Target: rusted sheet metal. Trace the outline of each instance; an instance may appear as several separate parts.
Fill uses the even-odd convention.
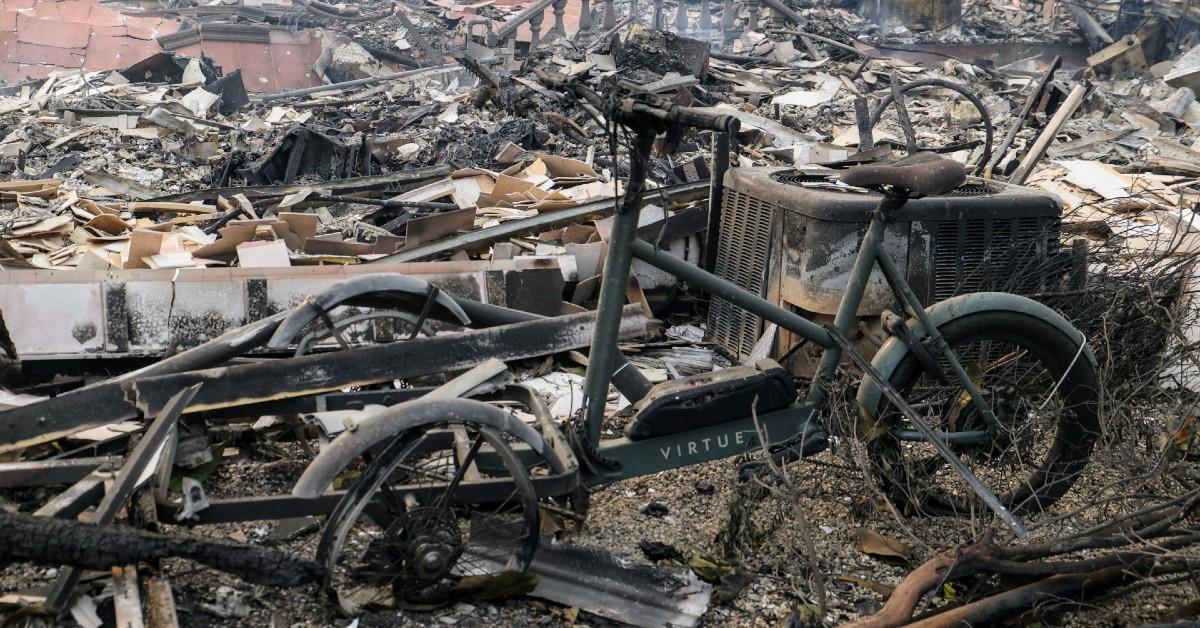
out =
[[[379,273],[398,273],[423,279],[454,296],[548,315],[557,314],[562,287],[561,274],[554,259],[410,263],[381,265],[205,269],[184,270],[66,271],[35,270],[26,272],[0,273],[0,312],[21,360],[95,358],[162,355],[169,348],[185,349],[210,341],[226,331],[295,306],[305,298],[353,277]],[[333,317],[340,318],[360,312],[355,308],[340,308]]]
[[[145,416],[157,413],[176,392],[197,383],[204,383],[203,391],[192,400],[184,412],[198,412],[298,397],[417,376],[469,368],[490,358],[506,361],[550,354],[589,346],[595,313],[586,313],[542,319],[489,328],[335,352],[156,376],[109,381],[0,413],[0,452],[22,448],[50,437],[138,416],[139,408]],[[622,338],[636,337],[645,333],[646,320],[638,305],[627,306],[619,331]]]

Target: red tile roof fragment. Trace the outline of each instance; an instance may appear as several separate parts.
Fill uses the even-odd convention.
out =
[[[17,19],[18,40],[27,43],[60,48],[72,48],[81,49],[87,47],[92,27],[88,23],[69,22],[53,19],[46,19],[26,13],[20,13]],[[22,59],[28,62],[40,62],[35,58]]]
[[[17,41],[14,52],[15,58],[21,61],[35,61],[40,64],[47,64],[65,67],[79,67],[85,56],[85,48],[67,48],[29,43],[24,41]]]
[[[180,27],[177,22],[159,17],[140,17],[123,15],[119,10],[100,5],[98,0],[0,0],[0,79],[11,82],[44,77],[48,72],[79,67],[81,61],[88,70],[111,69],[123,67],[160,50],[155,37],[175,32]]]

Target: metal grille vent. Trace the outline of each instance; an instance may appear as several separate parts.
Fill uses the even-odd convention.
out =
[[[807,174],[791,171],[785,171],[772,174],[773,179],[782,183],[796,185],[823,183],[830,183],[833,179],[830,175]],[[944,196],[961,197],[977,197],[994,195],[998,192],[991,186],[985,183],[966,183],[951,191],[944,194]]]
[[[967,183],[945,194],[945,196],[964,197],[969,197],[988,196],[997,193],[991,186],[981,183]]]
[[[771,231],[774,211],[773,205],[726,187],[721,220],[720,246],[715,262],[715,274],[757,295],[764,295],[770,249]],[[723,300],[714,298],[710,305],[708,319],[708,336],[721,346],[741,357],[749,354],[761,334],[762,319]]]
[[[830,177],[825,175],[805,174],[792,171],[786,171],[773,174],[772,178],[777,181],[783,183],[797,185],[816,183],[827,183],[831,181]]]
[[[1035,294],[1047,289],[1046,282],[1061,274],[1045,265],[1058,263],[1058,218],[1028,217],[1009,219],[979,219],[937,222],[934,226],[934,270],[933,301],[940,301],[958,294],[981,291],[1003,291],[1021,294]]]

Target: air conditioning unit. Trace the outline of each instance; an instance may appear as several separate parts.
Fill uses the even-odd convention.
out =
[[[732,168],[726,173],[715,274],[819,323],[833,320],[861,241],[881,195],[837,184],[832,177],[837,173],[828,169],[804,171],[755,168]],[[887,224],[884,248],[905,272],[908,281],[925,306],[961,293],[996,290],[1032,296],[1058,290],[1069,272],[1069,251],[1060,248],[1059,231],[1062,207],[1058,198],[1040,191],[971,177],[963,185],[944,195],[911,200]],[[713,299],[708,316],[708,335],[732,355],[745,360],[764,332],[763,320],[725,301]],[[874,269],[860,311],[868,336],[884,310],[901,311],[878,268]],[[788,334],[781,334],[775,346],[776,357],[793,344]],[[793,372],[808,369],[790,362]]]

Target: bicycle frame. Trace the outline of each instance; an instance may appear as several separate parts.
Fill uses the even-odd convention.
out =
[[[663,251],[636,236],[645,173],[643,165],[654,137],[638,133],[634,147],[644,158],[631,160],[631,172],[624,199],[615,216],[611,232],[584,390],[584,421],[587,446],[594,447],[601,457],[617,462],[609,468],[585,465],[583,480],[589,484],[601,484],[737,455],[761,446],[754,419],[750,416],[719,424],[643,440],[620,438],[601,442],[601,427],[617,349],[617,335],[632,259],[639,259],[719,298],[724,299],[823,348],[817,372],[806,398],[793,406],[757,417],[760,427],[772,445],[800,435],[827,401],[827,387],[842,356],[842,350],[829,330]],[[877,263],[892,290],[907,311],[931,330],[930,344],[948,361],[953,373],[990,426],[998,423],[980,392],[935,328],[904,276],[882,247],[888,213],[903,206],[906,199],[885,196],[877,207],[864,236],[832,326],[845,338],[849,335],[873,269]],[[985,430],[939,435],[949,442],[976,442],[990,437]],[[900,437],[912,440],[925,440],[920,434],[908,433]],[[578,452],[586,461],[588,452]]]

